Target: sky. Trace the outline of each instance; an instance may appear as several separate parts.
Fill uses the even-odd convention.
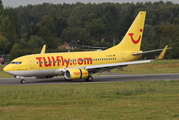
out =
[[[4,7],[13,7],[13,8],[17,7],[21,5],[23,6],[27,6],[29,4],[33,5],[40,4],[44,3],[44,2],[48,3],[59,4],[68,3],[70,4],[78,2],[87,3],[101,3],[105,2],[118,3],[125,3],[130,2],[128,3],[134,2],[132,3],[141,2],[147,2],[149,1],[154,2],[159,1],[161,0],[2,0]],[[163,2],[170,1],[174,3],[175,3],[179,4],[179,0],[163,0]]]

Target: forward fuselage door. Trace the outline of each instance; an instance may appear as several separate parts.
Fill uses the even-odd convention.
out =
[[[33,58],[31,57],[27,58],[29,59],[30,69],[34,69],[35,67],[35,63]]]

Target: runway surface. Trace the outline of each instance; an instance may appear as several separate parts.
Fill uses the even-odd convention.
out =
[[[93,82],[86,82],[83,80],[77,80],[69,81],[65,81],[63,77],[56,77],[48,79],[41,79],[29,78],[25,78],[26,82],[26,84],[22,84],[20,83],[20,79],[10,78],[1,78],[0,81],[0,86],[4,86],[21,85],[39,85],[56,84],[64,84],[81,83],[94,83],[101,82],[99,83],[106,82],[116,82],[133,81],[151,81],[168,80],[179,80],[179,73],[175,73],[177,74],[137,74],[139,75],[123,74],[107,75],[103,75],[93,76]]]

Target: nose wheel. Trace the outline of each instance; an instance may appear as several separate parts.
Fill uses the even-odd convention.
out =
[[[26,83],[25,79],[21,79],[20,82],[21,84],[25,84]]]

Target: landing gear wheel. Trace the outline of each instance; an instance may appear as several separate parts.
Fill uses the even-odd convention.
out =
[[[25,84],[27,82],[23,79],[21,79],[20,82],[21,84]]]
[[[87,82],[92,82],[93,81],[93,77],[90,75],[84,80]]]

